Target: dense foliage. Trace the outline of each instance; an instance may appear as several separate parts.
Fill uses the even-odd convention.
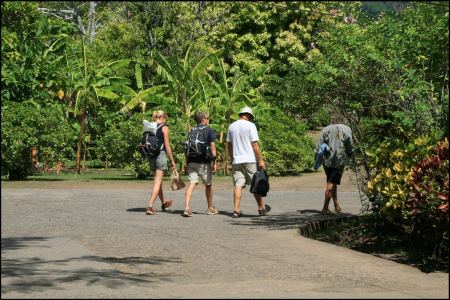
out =
[[[371,3],[333,1],[283,2],[160,2],[13,2],[3,1],[1,5],[2,19],[2,174],[12,179],[24,178],[33,171],[29,157],[31,147],[37,148],[40,163],[52,166],[59,162],[76,161],[77,171],[81,173],[84,159],[95,161],[97,166],[126,168],[138,177],[150,176],[147,163],[142,160],[136,146],[140,138],[143,119],[150,119],[154,108],[169,111],[172,144],[179,168],[185,164],[181,143],[194,123],[192,116],[197,109],[210,112],[213,127],[218,133],[218,157],[222,174],[229,170],[225,137],[229,124],[237,119],[237,112],[244,104],[253,107],[256,115],[255,122],[260,132],[262,150],[270,175],[295,175],[312,166],[314,145],[306,130],[327,125],[331,114],[339,114],[346,118],[354,133],[359,176],[369,211],[387,223],[399,223],[412,227],[411,234],[429,244],[434,254],[440,255],[440,248],[448,239],[448,215],[445,209],[448,198],[448,177],[443,176],[448,164],[448,4],[441,2],[384,2]],[[380,13],[383,7],[390,7],[388,12]]]

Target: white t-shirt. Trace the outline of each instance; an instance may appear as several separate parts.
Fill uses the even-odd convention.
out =
[[[256,159],[251,143],[259,140],[258,132],[255,125],[251,122],[246,120],[241,119],[234,122],[229,126],[227,136],[227,142],[232,142],[232,146],[233,156],[232,164],[249,163],[255,163]]]

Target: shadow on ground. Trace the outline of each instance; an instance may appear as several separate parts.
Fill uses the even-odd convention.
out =
[[[279,214],[270,214],[266,216],[250,215],[246,215],[244,211],[243,217],[237,219],[233,219],[229,222],[233,225],[250,226],[263,226],[271,230],[296,229],[306,225],[340,220],[355,216],[348,213],[342,213],[330,215],[322,215],[320,211],[307,209],[305,210],[298,210],[294,212],[290,212]]]
[[[100,284],[112,289],[119,289],[125,285],[141,285],[156,284],[161,281],[172,281],[173,275],[162,274],[142,271],[146,266],[176,263],[183,263],[180,258],[172,257],[103,257],[92,255],[88,255],[57,260],[42,259],[38,257],[22,258],[4,259],[3,255],[9,251],[16,251],[30,247],[43,247],[38,244],[44,242],[50,239],[45,237],[24,237],[20,238],[1,238],[2,261],[1,265],[2,281],[2,293],[13,292],[29,293],[38,292],[50,289],[62,289],[62,284],[72,283],[76,282],[87,285]],[[75,263],[81,263],[85,266],[91,263],[106,263],[111,265],[75,268],[64,266]],[[8,283],[4,282],[8,279]],[[67,271],[70,269],[74,271]]]

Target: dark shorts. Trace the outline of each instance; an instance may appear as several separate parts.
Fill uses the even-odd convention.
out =
[[[344,168],[329,168],[324,166],[324,168],[327,178],[327,182],[339,185],[344,171]]]

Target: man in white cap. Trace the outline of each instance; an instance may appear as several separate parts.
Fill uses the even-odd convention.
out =
[[[243,188],[247,185],[251,185],[252,179],[258,168],[265,169],[265,163],[263,159],[258,145],[259,137],[255,124],[251,122],[254,117],[251,107],[243,107],[239,113],[239,120],[235,121],[229,126],[227,136],[228,148],[228,152],[232,161],[232,171],[234,187],[234,205],[233,218],[238,218],[242,216],[242,212],[240,209],[240,204]],[[265,205],[261,195],[253,194],[258,206],[258,213],[262,216],[267,214],[271,209],[269,205]]]

